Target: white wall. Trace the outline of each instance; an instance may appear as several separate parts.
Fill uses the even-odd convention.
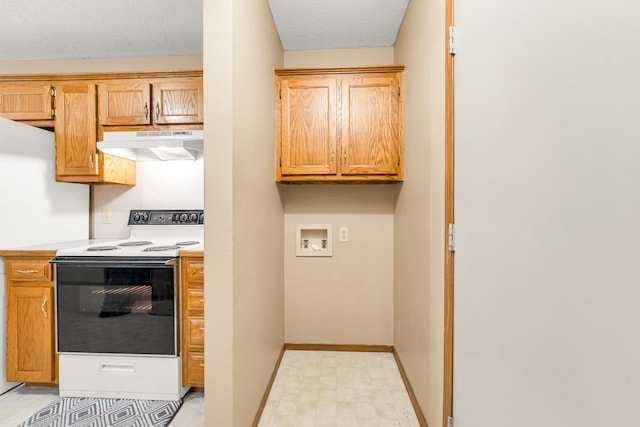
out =
[[[337,185],[325,186],[303,185],[283,185],[285,215],[284,219],[285,235],[285,341],[291,343],[369,344],[393,345],[393,219],[394,185]],[[393,64],[393,48],[374,49],[340,49],[284,52],[284,67],[320,67]],[[295,257],[295,241],[296,224],[332,224],[334,249],[332,258]],[[349,227],[351,241],[341,243],[337,237],[340,226]]]
[[[127,225],[130,210],[135,209],[204,209],[204,159],[199,159],[194,161],[140,162],[136,163],[136,186],[105,185],[93,187],[93,205],[92,210],[93,238],[114,238],[127,237],[129,233]],[[103,213],[110,217],[111,223],[103,223]]]
[[[457,51],[456,58],[456,160],[455,197],[457,232],[455,263],[454,385],[453,409],[456,427],[611,426],[638,426],[638,385],[640,381],[640,322],[638,272],[640,229],[640,140],[638,136],[640,55],[638,51],[640,4],[623,0],[576,2],[556,2],[491,0],[487,2],[456,1]]]

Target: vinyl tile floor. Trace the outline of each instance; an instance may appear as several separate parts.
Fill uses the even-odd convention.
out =
[[[15,427],[41,409],[59,398],[57,387],[26,387],[22,385],[12,390],[0,395],[0,427]],[[204,410],[204,392],[189,391],[184,397],[182,406],[168,427],[205,427]]]
[[[258,427],[419,427],[419,423],[392,353],[287,350],[284,354],[261,418]]]
[[[284,354],[260,421],[259,427],[419,427],[418,421],[392,353],[344,352],[287,350]],[[58,398],[58,389],[53,387],[30,387],[20,386],[0,396],[0,427],[15,427],[30,416]],[[169,427],[205,427],[204,402],[204,393],[191,391],[184,398],[183,404]]]

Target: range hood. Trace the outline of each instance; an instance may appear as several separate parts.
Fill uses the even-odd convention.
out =
[[[128,131],[104,132],[103,141],[97,142],[97,148],[104,153],[115,156],[137,161],[194,160],[203,157],[204,135],[203,130],[185,130],[157,131]]]

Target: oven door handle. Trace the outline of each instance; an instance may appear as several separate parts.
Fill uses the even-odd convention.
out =
[[[66,266],[88,267],[107,268],[139,267],[143,268],[163,266],[173,266],[177,265],[177,258],[114,258],[108,257],[99,259],[84,257],[79,257],[69,258],[59,257],[50,260],[48,263]]]

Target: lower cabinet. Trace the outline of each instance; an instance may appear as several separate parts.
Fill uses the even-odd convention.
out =
[[[55,333],[54,288],[52,269],[48,262],[51,257],[37,258],[6,259],[7,291],[7,381],[38,383],[57,383],[55,349]]]
[[[181,254],[182,313],[182,370],[183,386],[204,387],[204,264],[204,257],[202,252],[186,252]]]

